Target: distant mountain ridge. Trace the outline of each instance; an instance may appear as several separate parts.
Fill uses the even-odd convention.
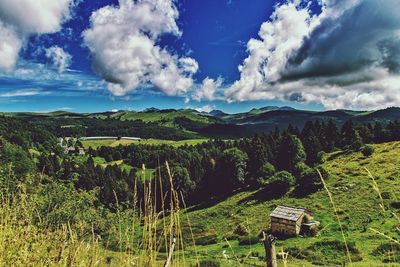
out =
[[[351,120],[357,123],[388,123],[391,121],[400,120],[400,108],[394,107],[373,111],[334,110],[320,111],[299,110],[291,107],[265,106],[267,107],[254,108],[246,112],[230,114],[220,110],[213,110],[209,112],[200,112],[194,109],[165,109],[149,108],[139,112],[122,110],[118,111],[111,111],[95,113],[75,113],[67,111],[57,111],[46,113],[34,113],[30,112],[12,113],[0,113],[4,115],[33,121],[50,120],[64,120],[68,119],[72,124],[75,121],[80,126],[79,120],[97,119],[104,120],[108,119],[124,121],[140,121],[158,125],[176,130],[180,130],[201,135],[212,136],[241,136],[259,132],[271,131],[277,128],[282,129],[286,128],[290,125],[295,126],[301,129],[307,121],[322,121],[327,122],[331,120],[336,123],[339,127],[344,124],[347,120]]]
[[[290,125],[302,128],[307,121],[327,121],[331,120],[340,126],[348,120],[352,120],[356,123],[374,123],[378,122],[383,123],[387,123],[391,121],[400,120],[400,108],[396,107],[392,107],[380,110],[372,111],[358,111],[338,109],[338,110],[317,111],[299,110],[290,107],[286,107],[266,106],[268,107],[254,108],[247,112],[234,114],[229,114],[217,112],[216,116],[214,111],[209,113],[224,120],[225,122],[244,126],[254,132],[271,131],[277,127],[281,129],[288,127]]]

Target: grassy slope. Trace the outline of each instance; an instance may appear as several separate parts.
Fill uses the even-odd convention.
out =
[[[155,139],[145,139],[140,141],[126,140],[89,140],[81,141],[85,148],[93,147],[91,148],[97,148],[101,146],[108,146],[115,147],[119,145],[141,144],[144,145],[164,145],[162,144],[170,145],[176,147],[182,146],[185,145],[194,145],[205,142],[209,139],[194,139],[178,141],[165,140]]]
[[[206,123],[209,123],[212,118],[198,114],[196,114],[189,110],[184,110],[180,111],[174,111],[166,113],[158,112],[126,112],[119,117],[122,120],[135,120],[140,119],[146,122],[151,122],[164,120],[169,121],[173,121],[175,118],[180,117],[185,117],[194,121]]]
[[[394,210],[382,211],[379,206],[380,202],[377,193],[372,189],[371,181],[364,168],[367,167],[375,177],[381,192],[390,192],[392,198],[383,200],[387,208],[391,202],[400,198],[400,156],[400,142],[375,145],[375,154],[370,158],[364,158],[359,152],[346,155],[336,153],[329,155],[330,159],[324,164],[331,174],[330,178],[327,183],[339,212],[341,220],[344,226],[348,241],[354,241],[364,260],[355,266],[366,266],[367,263],[375,266],[381,263],[381,259],[373,257],[371,253],[378,245],[389,242],[384,238],[376,235],[368,228],[373,228],[394,237],[399,238],[399,232],[395,230],[399,223],[393,215]],[[293,247],[304,249],[318,241],[335,240],[341,240],[341,234],[326,192],[322,191],[301,199],[286,196],[280,199],[266,200],[268,196],[260,195],[255,192],[241,192],[211,207],[188,212],[193,228],[215,229],[220,239],[231,234],[240,223],[246,226],[251,234],[258,234],[261,230],[269,227],[269,214],[275,205],[282,204],[307,207],[314,212],[315,219],[321,221],[323,229],[317,237],[301,238],[294,238],[278,242],[278,251],[282,247],[286,248]],[[245,255],[252,251],[257,251],[263,256],[263,249],[260,243],[251,247],[237,245],[237,240],[231,243],[236,254]],[[226,242],[220,244],[198,248],[209,256],[221,257],[223,250],[231,251],[229,248],[221,248]],[[291,258],[291,264],[302,264],[311,265],[308,263]]]

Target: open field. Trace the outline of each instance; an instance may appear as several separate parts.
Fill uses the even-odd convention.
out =
[[[152,139],[144,139],[140,141],[128,140],[83,140],[82,143],[83,144],[85,148],[87,148],[91,147],[95,149],[102,146],[108,146],[115,147],[119,145],[129,145],[133,144],[152,145],[170,145],[176,147],[182,146],[185,145],[194,145],[209,141],[207,140],[209,139],[193,139],[177,141],[168,140]]]

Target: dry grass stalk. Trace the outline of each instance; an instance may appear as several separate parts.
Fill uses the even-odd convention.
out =
[[[371,178],[372,182],[372,186],[375,192],[377,192],[378,195],[380,200],[380,204],[379,205],[383,212],[387,211],[385,209],[385,208],[383,199],[378,185],[375,179],[368,169],[366,167],[365,169],[367,172],[369,177]]]
[[[225,240],[229,247],[239,266],[243,266],[242,265],[239,260],[232,247],[230,243],[226,237]]]
[[[185,202],[184,199],[182,192],[180,192],[181,194],[182,203],[183,203],[185,209],[185,213],[188,224],[190,230],[192,242],[195,251],[196,259],[196,264],[199,265],[200,265],[199,256],[198,254],[195,240],[192,227],[191,224],[187,211],[187,207]]]
[[[338,222],[339,227],[341,232],[342,237],[345,245],[347,257],[349,262],[350,266],[353,266],[350,254],[349,248],[347,242],[342,224],[339,216],[337,210],[335,203],[334,203],[332,195],[328,188],[326,183],[322,175],[318,169],[317,171],[322,182],[325,190],[327,193],[335,215]]]
[[[282,259],[283,265],[285,267],[287,267],[288,262],[288,258],[289,254],[288,252],[284,252],[283,247],[281,248],[281,252],[280,254],[282,255]]]
[[[379,235],[395,243],[400,245],[400,241],[397,240],[392,237],[388,236],[388,235],[377,230],[373,228],[369,228],[370,230]]]

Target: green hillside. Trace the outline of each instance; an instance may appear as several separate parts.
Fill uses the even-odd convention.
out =
[[[269,215],[276,205],[302,206],[312,211],[316,220],[321,221],[321,228],[316,236],[292,238],[276,242],[278,251],[289,252],[288,266],[336,266],[346,262],[347,256],[340,226],[334,214],[339,217],[353,266],[393,266],[400,261],[400,221],[398,217],[399,209],[400,141],[382,143],[386,140],[399,140],[399,123],[370,129],[373,135],[368,135],[365,127],[356,130],[350,122],[342,129],[322,128],[321,124],[308,124],[302,133],[297,133],[303,140],[295,136],[276,133],[228,142],[212,140],[195,145],[199,140],[193,140],[193,146],[177,146],[185,141],[168,141],[168,145],[105,146],[86,151],[86,155],[64,154],[55,137],[44,129],[14,118],[0,117],[0,193],[7,197],[0,200],[0,244],[11,244],[0,248],[0,265],[32,265],[39,266],[56,265],[99,266],[164,266],[169,239],[177,236],[179,245],[174,256],[176,266],[264,266],[264,249],[258,237],[261,230],[269,228]],[[267,162],[256,169],[252,165],[264,155],[280,170],[289,162],[299,159],[302,165],[314,152],[314,144],[326,145],[325,140],[334,141],[336,149],[317,160],[330,174],[325,181],[337,210],[333,209],[327,191],[322,189],[306,197],[297,197],[293,185],[315,185],[320,179],[307,183],[315,169],[309,169],[311,174],[297,176],[293,182],[278,179],[285,171],[269,175]],[[129,121],[89,119],[101,123],[99,128],[113,124],[112,130]],[[268,180],[253,180],[249,173],[254,170]],[[324,134],[309,140],[313,133],[310,129]],[[285,195],[278,197],[276,193],[285,185]],[[373,152],[369,157],[353,151]],[[371,142],[383,142],[372,146],[362,145]],[[147,140],[157,145],[161,140]],[[296,176],[298,164],[291,171]],[[374,179],[369,177],[366,167],[373,175]],[[336,131],[336,138],[327,137]],[[263,188],[256,191],[247,188]]]
[[[355,266],[377,266],[383,262],[389,260],[390,256],[377,252],[378,246],[385,245],[389,251],[395,244],[388,239],[377,234],[374,229],[398,240],[400,236],[400,220],[395,216],[399,215],[400,193],[397,189],[400,185],[400,142],[393,142],[378,145],[374,145],[375,153],[369,158],[364,157],[360,152],[347,154],[336,152],[328,155],[324,165],[330,173],[330,177],[327,181],[327,185],[332,195],[338,214],[343,226],[347,242],[354,245],[359,252],[352,254]],[[291,197],[290,191],[285,197],[278,199],[269,199],[269,195],[261,190],[253,192],[241,192],[227,199],[215,200],[215,204],[203,209],[199,206],[188,213],[193,229],[205,229],[206,233],[215,232],[220,240],[219,244],[199,248],[205,255],[222,258],[222,250],[228,250],[224,238],[233,239],[230,243],[235,253],[240,258],[247,255],[252,251],[263,256],[263,246],[259,243],[249,246],[239,246],[234,233],[237,228],[245,228],[252,236],[269,227],[269,214],[275,206],[280,204],[306,207],[314,212],[315,219],[321,222],[322,228],[317,237],[293,238],[278,242],[278,251],[282,249],[290,252],[289,266],[297,266],[301,264],[308,266],[314,264],[329,266],[337,264],[345,260],[345,253],[343,249],[330,248],[327,244],[332,241],[341,243],[342,239],[341,233],[326,191],[321,191],[305,198],[299,198]],[[365,168],[369,169],[374,176],[384,202],[385,211],[381,210],[379,194],[374,188]],[[392,256],[399,259],[400,250],[396,250]],[[317,247],[322,244],[326,244],[324,249]],[[233,255],[229,250],[228,254]]]
[[[169,126],[173,126],[176,118],[181,118],[183,117],[195,122],[202,124],[208,124],[213,123],[219,121],[219,120],[211,116],[204,115],[192,110],[187,109],[183,110],[177,110],[171,109],[169,110],[153,110],[140,112],[130,111],[120,111],[112,113],[105,113],[91,114],[88,116],[102,119],[111,118],[120,120],[125,121],[130,121],[141,120],[144,122],[156,122],[162,125]]]

